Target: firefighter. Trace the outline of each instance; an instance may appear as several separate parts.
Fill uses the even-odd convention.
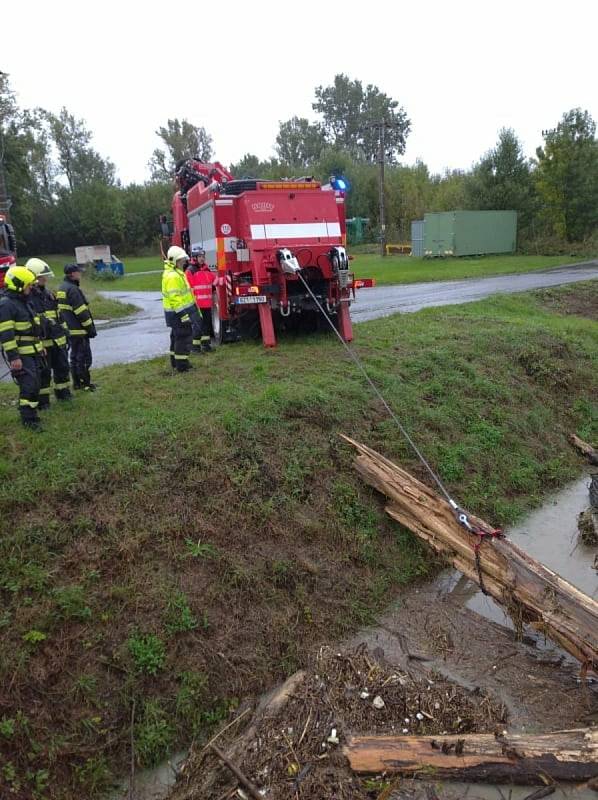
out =
[[[194,295],[195,302],[199,310],[199,324],[193,324],[193,349],[198,352],[211,352],[211,319],[212,297],[212,286],[214,279],[214,275],[206,261],[205,251],[200,248],[194,252],[188,268],[185,273],[189,285]]]
[[[193,296],[187,283],[184,271],[189,259],[185,250],[177,246],[171,246],[167,253],[167,259],[164,263],[164,269],[162,283],[163,306],[165,315],[166,325],[171,329],[170,342],[170,358],[171,366],[179,372],[187,372],[191,367],[189,357],[192,346],[192,324],[199,324],[199,313],[196,307]]]
[[[42,365],[39,411],[50,407],[50,388],[53,372],[54,384],[54,393],[57,400],[66,401],[73,399],[70,389],[70,377],[66,331],[59,319],[58,302],[54,293],[49,290],[46,285],[49,277],[54,277],[54,273],[46,262],[38,258],[30,258],[25,265],[38,278],[31,291],[30,301],[34,309],[40,317],[43,333],[43,345],[46,351],[46,358]]]
[[[77,264],[67,264],[64,268],[65,277],[56,293],[61,321],[65,323],[70,347],[70,364],[74,389],[92,392],[97,388],[91,381],[90,370],[92,363],[92,356],[90,340],[97,335],[93,318],[87,301],[80,287],[82,268]]]
[[[0,344],[13,377],[19,388],[19,412],[23,426],[36,430],[41,430],[38,414],[41,362],[44,354],[41,338],[42,333],[40,320],[29,301],[30,292],[35,281],[35,275],[27,268],[20,266],[13,266],[6,272],[4,289],[0,295]]]

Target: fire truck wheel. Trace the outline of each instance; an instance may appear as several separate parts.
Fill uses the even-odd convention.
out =
[[[216,291],[213,291],[212,300],[212,320],[213,336],[216,344],[221,345],[227,343],[233,343],[241,340],[241,333],[239,329],[239,324],[237,319],[222,320],[219,309],[218,295]]]
[[[219,308],[218,295],[216,291],[213,291],[212,296],[212,322],[213,334],[216,344],[221,345],[224,343],[224,326],[220,317]]]

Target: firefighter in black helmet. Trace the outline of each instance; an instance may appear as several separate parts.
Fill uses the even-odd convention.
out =
[[[4,289],[0,295],[0,344],[13,377],[19,388],[19,399],[18,408],[23,425],[32,429],[41,430],[38,415],[41,363],[44,353],[41,337],[41,326],[39,317],[34,311],[28,300],[36,276],[25,267],[13,266],[6,272]]]
[[[80,287],[80,281],[82,269],[78,264],[69,264],[64,267],[65,278],[56,293],[61,320],[65,323],[68,331],[70,347],[70,362],[74,388],[86,391],[95,391],[96,387],[91,381],[90,372],[92,361],[92,355],[89,341],[97,335],[93,318],[87,300]]]

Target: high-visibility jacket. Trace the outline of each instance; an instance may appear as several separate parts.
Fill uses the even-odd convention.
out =
[[[67,331],[65,323],[61,323],[59,317],[58,302],[56,296],[44,286],[34,285],[29,298],[31,305],[40,318],[42,327],[43,347],[48,348],[54,346],[64,347],[67,343],[66,335]]]
[[[96,336],[96,331],[92,315],[86,298],[79,286],[79,282],[67,276],[56,291],[60,321],[65,323],[69,336]]]
[[[188,283],[193,292],[196,304],[198,308],[203,309],[211,308],[212,304],[212,286],[216,275],[210,270],[209,266],[206,264],[201,267],[191,267],[186,270],[185,275]]]
[[[167,326],[172,327],[178,322],[189,323],[192,317],[198,313],[192,293],[186,280],[184,271],[169,261],[165,261],[162,282],[163,307]]]
[[[0,295],[0,344],[9,363],[23,356],[34,356],[43,353],[41,321],[25,295],[5,288]]]

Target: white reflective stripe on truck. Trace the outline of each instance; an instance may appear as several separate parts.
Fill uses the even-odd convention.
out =
[[[341,235],[340,225],[337,221],[333,221],[316,223],[264,224],[265,225],[253,224],[250,226],[252,239],[256,240],[273,239],[297,239],[331,237],[337,237]]]

